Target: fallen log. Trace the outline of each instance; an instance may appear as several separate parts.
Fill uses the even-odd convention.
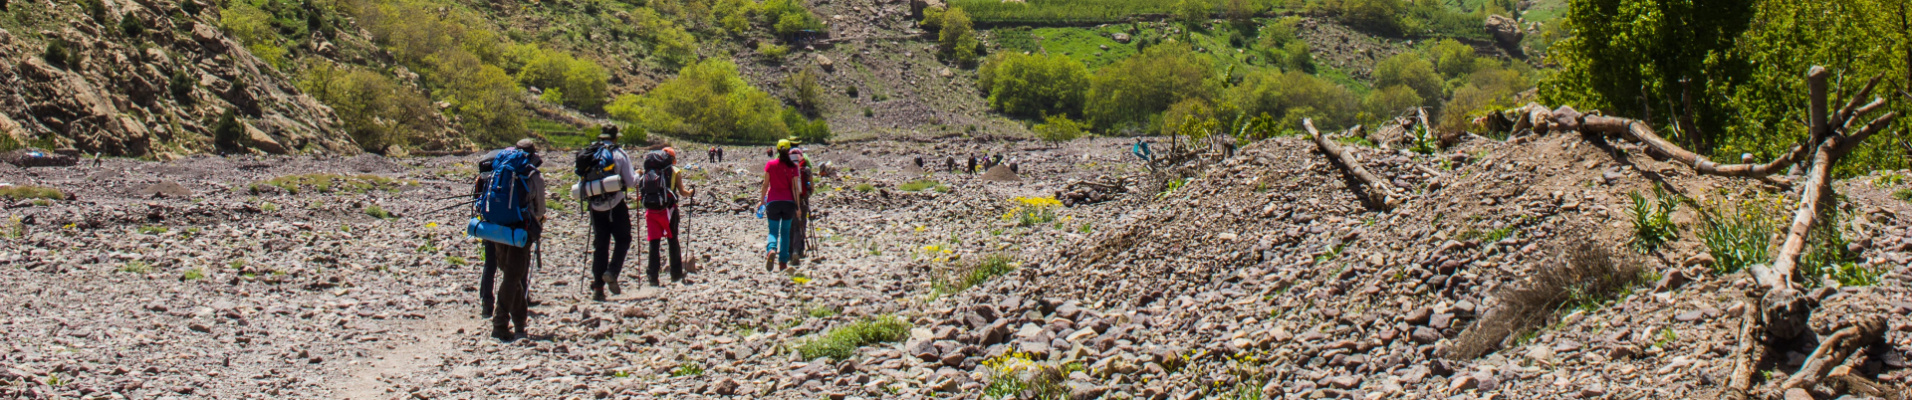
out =
[[[1388,188],[1389,183],[1366,169],[1349,153],[1321,134],[1312,124],[1311,119],[1303,119],[1303,125],[1320,149],[1357,179],[1364,186],[1357,190],[1369,203],[1384,210],[1390,210],[1399,202]],[[1361,127],[1357,126],[1351,129],[1358,131]]]
[[[1886,323],[1883,317],[1875,315],[1843,327],[1830,336],[1808,357],[1806,362],[1780,386],[1781,390],[1797,388],[1810,388],[1824,378],[1833,367],[1843,364],[1845,360],[1858,350],[1881,342],[1886,328]]]

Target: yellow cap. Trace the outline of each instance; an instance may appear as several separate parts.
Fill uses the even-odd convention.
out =
[[[776,146],[776,150],[787,150],[792,147],[792,143],[789,139],[785,139],[779,141]]]

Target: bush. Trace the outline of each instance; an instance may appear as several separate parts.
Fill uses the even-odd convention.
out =
[[[848,325],[835,328],[819,337],[814,337],[796,346],[796,350],[802,359],[809,360],[826,357],[836,360],[844,360],[854,356],[857,348],[867,345],[879,343],[900,341],[907,337],[911,325],[902,319],[892,316],[884,316],[874,319],[865,319]]]
[[[216,146],[229,151],[236,151],[244,146],[242,141],[246,139],[246,134],[242,125],[238,122],[235,110],[229,108],[218,120],[213,129],[213,135]]]
[[[1436,72],[1434,64],[1414,53],[1409,52],[1396,55],[1384,60],[1375,67],[1373,75],[1375,87],[1405,86],[1412,89],[1429,104],[1433,104],[1443,98],[1443,81]]]
[[[1046,54],[1028,55],[1017,53],[1003,53],[992,57],[978,69],[979,85],[986,96],[991,107],[1007,114],[1028,117],[1051,115],[1081,115],[1090,75],[1085,65],[1067,56]]]
[[[774,62],[782,62],[789,52],[789,47],[775,44],[766,41],[758,43],[757,52]]]
[[[187,75],[184,68],[176,68],[170,75],[168,85],[169,92],[175,100],[183,105],[191,106],[196,102],[191,95],[192,91],[197,87],[197,83],[191,76]]]
[[[765,143],[788,137],[790,130],[781,117],[782,107],[770,95],[750,85],[739,76],[737,66],[726,60],[714,58],[687,66],[678,75],[644,94],[621,96],[605,109],[615,118],[636,124],[646,129],[705,141]]]
[[[381,154],[390,146],[409,146],[415,140],[442,129],[431,101],[421,91],[374,72],[356,68],[342,68],[326,62],[318,62],[307,68],[305,77],[299,83],[301,89],[335,110],[342,127],[362,149]]]
[[[822,105],[822,88],[815,73],[810,69],[805,68],[787,76],[784,82],[785,89],[789,94],[790,100],[801,110],[812,113],[819,112]]]
[[[1377,32],[1386,35],[1397,35],[1403,32],[1402,22],[1399,16],[1403,13],[1400,0],[1322,0],[1314,5],[1333,15],[1344,23],[1351,26]]]
[[[786,108],[783,113],[784,124],[790,128],[791,136],[805,143],[812,143],[819,144],[828,142],[833,136],[829,126],[822,118],[808,119],[794,108]]]
[[[93,21],[101,25],[108,25],[109,21],[106,8],[101,0],[79,0],[78,2]]]
[[[1443,106],[1436,124],[1442,132],[1458,132],[1467,130],[1474,116],[1493,110],[1514,107],[1517,94],[1530,87],[1526,79],[1516,71],[1497,68],[1491,65],[1468,76],[1463,86],[1455,90],[1453,96]]]
[[[1724,274],[1736,272],[1755,264],[1771,262],[1771,241],[1780,224],[1785,221],[1786,213],[1780,209],[1779,203],[1751,199],[1737,202],[1717,201],[1699,209],[1702,221],[1699,231],[1700,238],[1715,261],[1711,267],[1717,272]]]
[[[916,192],[935,188],[942,185],[938,182],[930,179],[920,179],[899,185],[897,189],[907,192]]]
[[[130,14],[122,15],[119,27],[122,33],[129,37],[141,37],[145,35],[147,28],[138,18]]]
[[[1286,120],[1293,119],[1295,124],[1282,126],[1293,129],[1299,126],[1299,117],[1314,118],[1317,126],[1326,129],[1337,129],[1355,124],[1360,105],[1358,98],[1349,90],[1326,80],[1300,72],[1258,72],[1248,75],[1241,84],[1237,85],[1224,94],[1225,103],[1240,107],[1241,112],[1247,115],[1258,115],[1264,113]],[[1296,113],[1292,110],[1305,109],[1309,112]]]
[[[938,29],[939,47],[945,56],[958,63],[965,64],[973,62],[978,56],[979,44],[971,21],[967,14],[960,8],[952,7],[943,13]]]
[[[771,24],[775,32],[780,35],[789,35],[808,30],[823,30],[822,20],[816,16],[800,2],[796,0],[768,0],[763,3],[762,8],[764,16]]]
[[[1085,94],[1084,115],[1091,125],[1105,129],[1121,127],[1139,128],[1173,104],[1189,98],[1213,98],[1219,89],[1219,81],[1210,78],[1214,72],[1212,59],[1196,53],[1188,45],[1179,43],[1151,46],[1139,54],[1101,69],[1090,80],[1089,91]]]
[[[603,67],[592,61],[577,59],[567,52],[544,49],[531,50],[534,54],[518,73],[517,78],[519,83],[543,88],[547,90],[557,89],[561,96],[552,96],[561,99],[558,103],[577,109],[595,111],[603,106],[607,92],[609,74]]]
[[[1179,0],[1175,8],[1175,17],[1187,27],[1190,29],[1197,29],[1205,24],[1213,13],[1214,5],[1212,0]]]
[[[1000,254],[994,254],[986,257],[979,262],[959,266],[947,275],[938,279],[932,285],[935,292],[946,295],[956,293],[986,282],[990,279],[1013,272],[1019,266],[1013,257]]]
[[[1476,64],[1476,56],[1473,48],[1452,39],[1443,39],[1430,47],[1429,51],[1433,60],[1435,70],[1448,79],[1463,77],[1475,71]]]
[[[64,40],[58,39],[50,39],[42,56],[43,60],[49,64],[54,66],[63,68],[69,66],[69,60],[73,57],[68,50],[68,46]]]
[[[1053,145],[1058,145],[1063,142],[1075,140],[1083,135],[1083,124],[1076,122],[1063,115],[1054,115],[1046,118],[1045,123],[1034,126],[1034,130],[1038,138]]]
[[[1424,105],[1426,101],[1413,90],[1404,85],[1395,85],[1371,92],[1363,101],[1363,110],[1376,119],[1385,119],[1397,115],[1408,109]]]

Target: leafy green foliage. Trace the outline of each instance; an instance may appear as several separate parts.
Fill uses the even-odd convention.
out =
[[[518,82],[505,67],[521,68],[548,54],[535,46],[516,44],[486,28],[490,24],[481,17],[455,7],[449,9],[429,0],[344,0],[340,6],[355,17],[360,27],[372,33],[373,39],[399,63],[422,76],[431,98],[450,103],[449,112],[461,118],[462,131],[475,142],[488,146],[514,142],[526,132],[526,106]],[[585,98],[592,97],[588,89],[566,96]],[[533,74],[541,77],[549,74]]]
[[[1175,11],[1174,15],[1176,19],[1192,29],[1206,24],[1209,17],[1213,14],[1215,5],[1212,0],[1179,0],[1175,6]]]
[[[438,124],[437,114],[424,94],[412,87],[401,84],[386,76],[369,70],[338,66],[325,62],[317,62],[306,70],[305,78],[300,81],[300,88],[337,111],[342,126],[363,150],[382,153],[389,146],[408,146],[415,140],[428,133],[443,129]]]
[[[1224,95],[1225,103],[1240,106],[1242,112],[1248,115],[1268,114],[1286,120],[1295,120],[1289,127],[1299,127],[1300,118],[1314,118],[1318,127],[1325,129],[1337,129],[1355,124],[1360,105],[1358,97],[1346,88],[1315,76],[1296,71],[1284,72],[1258,72],[1249,74],[1241,84],[1229,89]]]
[[[129,37],[143,37],[147,31],[147,27],[139,19],[131,15],[123,15],[119,24],[120,32]]]
[[[775,32],[780,35],[790,35],[804,31],[823,30],[823,24],[821,19],[817,17],[800,2],[796,0],[768,0],[763,3],[762,8],[763,15],[772,25]]]
[[[919,179],[899,185],[897,189],[908,192],[916,192],[934,188],[941,185],[939,182],[931,179]]]
[[[1751,199],[1737,202],[1721,201],[1700,208],[1702,221],[1699,231],[1700,238],[1715,261],[1711,268],[1722,274],[1736,272],[1752,265],[1771,261],[1771,240],[1785,215],[1779,208],[1779,202]]]
[[[938,26],[938,39],[939,49],[955,63],[966,64],[973,62],[979,55],[980,46],[971,20],[966,12],[962,9],[953,7],[942,13]]]
[[[1629,192],[1628,196],[1633,204],[1627,209],[1633,225],[1634,236],[1628,244],[1643,254],[1652,252],[1665,243],[1676,239],[1678,235],[1677,228],[1670,220],[1670,214],[1677,209],[1678,201],[1676,197],[1668,195],[1662,188],[1655,187],[1655,199],[1649,200],[1637,192]]]
[[[213,128],[213,135],[216,145],[228,150],[235,150],[243,147],[243,141],[247,138],[242,125],[238,122],[235,110],[229,109],[220,116]]]
[[[1080,114],[1090,78],[1088,70],[1082,63],[1066,56],[1047,54],[1026,55],[1019,53],[999,53],[986,61],[978,70],[979,86],[986,95],[990,106],[1007,114],[1029,117],[1053,115],[1063,116]]]
[[[822,106],[822,96],[823,90],[819,82],[817,75],[813,70],[806,68],[786,76],[783,85],[790,99],[798,109],[813,113],[819,111]]]
[[[1063,115],[1053,115],[1046,118],[1045,122],[1034,127],[1034,131],[1039,139],[1054,145],[1074,140],[1082,136],[1084,129],[1084,124],[1074,121]]]
[[[1105,129],[1129,128],[1139,130],[1144,128],[1152,117],[1166,110],[1170,105],[1189,98],[1213,98],[1219,90],[1219,82],[1210,78],[1213,70],[1213,61],[1193,51],[1192,47],[1182,44],[1165,44],[1150,47],[1141,54],[1104,68],[1090,79],[1090,89],[1085,96],[1084,115],[1092,125]]]
[[[52,200],[61,200],[65,198],[65,193],[61,190],[49,187],[29,185],[14,185],[12,186],[0,187],[0,197],[9,200],[39,199]]]
[[[1437,101],[1443,98],[1443,81],[1437,73],[1434,64],[1417,53],[1407,52],[1385,59],[1376,66],[1373,74],[1375,87],[1386,88],[1396,86],[1402,86],[1412,89],[1422,99],[1428,101]]]
[[[48,40],[46,48],[42,54],[42,57],[48,64],[59,67],[65,67],[69,66],[69,60],[74,57],[68,49],[68,45],[64,40],[58,39]]]
[[[782,45],[778,45],[767,41],[758,43],[757,52],[774,62],[782,62],[789,52],[789,47]]]
[[[1320,0],[1310,4],[1312,8],[1329,13],[1347,25],[1391,35],[1397,35],[1405,31],[1400,17],[1403,7],[1401,0]]]
[[[646,129],[706,141],[763,143],[785,138],[791,131],[781,117],[782,106],[767,93],[751,86],[740,77],[736,65],[726,60],[710,59],[686,67],[676,76],[643,95],[624,95],[605,108],[614,118],[636,124]]]
[[[1362,110],[1373,118],[1380,119],[1396,115],[1411,108],[1424,105],[1428,102],[1414,90],[1405,85],[1393,85],[1369,93],[1367,97],[1362,100]]]
[[[583,110],[597,110],[606,102],[609,72],[595,62],[577,59],[568,53],[552,50],[536,49],[523,68],[518,71],[517,78],[519,83],[543,88],[548,91],[557,90],[561,95],[557,96],[564,105]]]
[[[197,87],[197,82],[182,69],[176,69],[169,75],[168,90],[174,100],[184,105],[191,106],[197,102],[191,95],[192,91]]]
[[[892,316],[883,316],[873,319],[866,319],[832,329],[821,337],[815,337],[797,345],[795,349],[804,360],[812,360],[823,357],[839,360],[843,360],[854,356],[857,348],[867,345],[879,343],[900,341],[907,337],[911,325],[902,319]]]

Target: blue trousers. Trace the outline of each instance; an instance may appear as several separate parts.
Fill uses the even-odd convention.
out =
[[[777,252],[779,262],[784,263],[789,262],[794,244],[793,234],[802,234],[798,232],[792,232],[792,222],[796,216],[797,208],[796,203],[791,201],[775,201],[768,204],[765,212],[768,222],[769,234],[766,252]]]

